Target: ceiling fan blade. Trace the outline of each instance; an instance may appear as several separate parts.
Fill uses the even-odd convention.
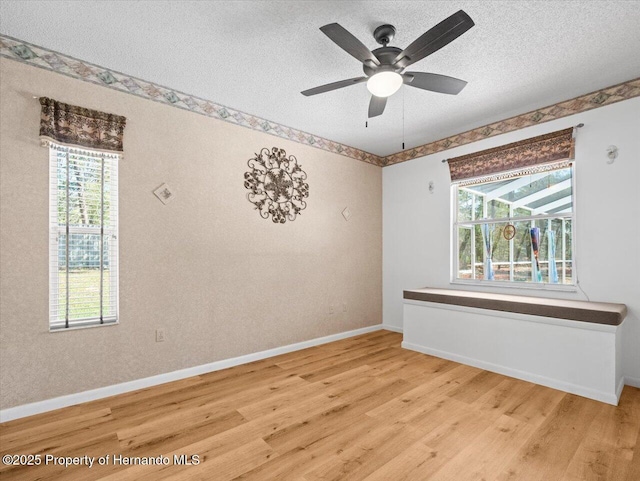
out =
[[[387,97],[377,97],[372,95],[369,106],[368,114],[368,118],[375,117],[381,115],[384,111],[387,101]]]
[[[335,43],[348,53],[363,63],[368,61],[373,62],[376,66],[381,65],[379,61],[365,45],[343,27],[337,23],[332,23],[319,28],[326,35]]]
[[[403,82],[410,86],[435,92],[447,94],[456,95],[467,85],[466,81],[443,75],[419,72],[408,72],[403,75]]]
[[[339,81],[327,84],[303,91],[301,93],[306,96],[310,96],[323,93],[357,84],[365,81],[369,78],[365,77],[359,77],[355,78]]]
[[[462,9],[455,13],[432,28],[423,34],[400,53],[394,60],[393,64],[398,67],[404,68],[430,55],[448,44],[474,26],[474,22]]]

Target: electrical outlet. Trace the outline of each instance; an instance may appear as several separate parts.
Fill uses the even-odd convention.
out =
[[[156,342],[164,342],[165,340],[165,330],[162,328],[156,330]]]

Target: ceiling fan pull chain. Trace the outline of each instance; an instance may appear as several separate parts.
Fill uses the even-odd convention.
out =
[[[402,98],[403,96],[402,105],[402,150],[405,150],[405,89],[403,89],[403,91]]]

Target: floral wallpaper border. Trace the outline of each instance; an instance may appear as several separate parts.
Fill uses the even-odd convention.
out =
[[[383,158],[370,153],[261,118],[217,103],[127,75],[4,35],[0,34],[0,56],[52,71],[74,78],[134,95],[248,128],[358,160],[376,165],[382,165]]]
[[[439,152],[480,140],[593,109],[621,101],[640,96],[640,77],[568,100],[467,131],[383,157],[298,130],[207,100],[136,78],[7,36],[0,34],[0,56],[82,80],[190,111],[330,152],[379,166],[388,166]]]
[[[439,152],[487,138],[572,115],[621,101],[640,96],[640,77],[632,80],[593,92],[565,101],[483,126],[433,142],[387,156],[382,160],[382,167],[392,165]]]

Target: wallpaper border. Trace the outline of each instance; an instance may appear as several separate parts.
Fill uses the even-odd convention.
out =
[[[109,69],[5,35],[0,33],[0,56],[91,83],[241,126],[357,160],[384,167],[411,160],[498,135],[554,120],[640,96],[640,78],[634,79],[528,112],[383,157],[311,134],[210,101]]]
[[[640,77],[616,85],[605,88],[561,102],[518,115],[473,129],[387,156],[382,161],[382,167],[396,164],[450,149],[487,138],[565,117],[640,96]]]
[[[347,145],[336,142],[259,117],[192,95],[131,76],[2,34],[0,34],[0,56],[77,79],[175,107],[296,142],[357,160],[380,166],[383,164],[383,158]]]

